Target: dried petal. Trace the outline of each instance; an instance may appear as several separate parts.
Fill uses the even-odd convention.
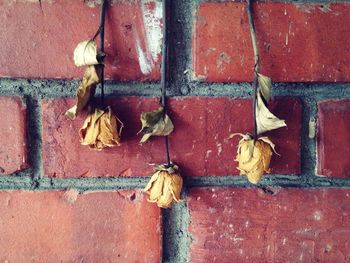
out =
[[[74,120],[79,113],[85,108],[89,101],[92,96],[94,95],[96,87],[100,80],[100,76],[101,72],[99,66],[88,66],[85,71],[83,79],[79,86],[77,90],[77,104],[68,110],[67,111],[65,115],[69,117],[70,119]]]
[[[286,125],[285,121],[278,118],[270,112],[268,108],[266,106],[261,97],[260,93],[259,91],[257,95],[256,108],[256,117],[257,133],[260,134],[264,132],[286,126]]]
[[[112,112],[111,108],[109,106],[105,111],[100,109],[95,109],[94,114],[89,114],[79,132],[81,140],[81,145],[88,145],[92,148],[98,149],[102,149],[106,147],[112,147],[120,145],[120,137],[122,129],[124,125]]]
[[[140,143],[144,143],[148,141],[148,139],[152,136],[164,136],[168,135],[173,131],[174,127],[172,122],[168,115],[164,112],[164,108],[160,107],[159,109],[151,112],[143,112],[140,119],[142,124],[142,129],[138,132],[143,134],[143,136],[140,142]]]
[[[252,138],[248,139],[242,139],[239,143],[237,155],[236,159],[239,163],[238,169],[239,169],[242,175],[246,175],[249,181],[254,184],[258,183],[264,173],[269,173],[269,167],[272,154],[272,150],[274,150],[274,144],[266,137],[262,137],[255,141]]]
[[[86,41],[80,42],[76,47],[74,51],[74,62],[76,66],[81,67],[79,66],[91,65],[95,65],[99,63],[96,58],[97,54],[97,46],[94,40],[86,40]]]
[[[173,202],[179,202],[183,201],[180,197],[183,182],[182,178],[176,168],[172,174],[169,170],[163,166],[163,168],[157,168],[160,170],[155,171],[148,184],[143,190],[150,195],[148,202],[156,202],[158,206],[164,208],[170,208]]]

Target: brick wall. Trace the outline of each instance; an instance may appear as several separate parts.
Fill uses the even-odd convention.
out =
[[[168,92],[170,111],[176,130],[169,138],[172,159],[181,166],[185,184],[183,195],[187,201],[167,210],[161,210],[148,202],[141,190],[148,181],[151,170],[149,162],[165,162],[163,139],[157,137],[143,147],[138,144],[139,114],[157,107],[160,92],[161,4],[156,0],[112,1],[106,15],[106,92],[108,101],[126,126],[122,146],[99,152],[80,145],[77,131],[82,124],[83,116],[72,122],[63,113],[73,104],[76,88],[84,71],[74,66],[72,53],[77,43],[92,36],[98,27],[99,7],[97,1],[22,1],[0,0],[0,15],[2,23],[0,30],[0,143],[0,262],[161,262],[331,262],[350,262],[350,188],[350,136],[347,131],[350,127],[350,40],[350,3],[311,2],[302,4],[297,1],[273,2],[260,2],[254,5],[257,34],[261,56],[261,71],[274,80],[272,111],[287,122],[288,126],[268,133],[281,156],[274,156],[271,165],[272,173],[265,176],[258,186],[253,186],[238,174],[234,160],[238,139],[225,140],[233,132],[249,132],[252,128],[252,75],[253,57],[245,3],[228,1],[172,0],[170,28],[171,80]]]

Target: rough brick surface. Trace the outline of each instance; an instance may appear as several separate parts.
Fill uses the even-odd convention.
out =
[[[156,136],[148,143],[142,146],[138,143],[140,139],[136,134],[140,128],[139,118],[142,111],[149,111],[158,108],[157,99],[134,97],[123,97],[112,101],[112,107],[126,126],[122,136],[123,143],[120,147],[99,151],[92,150],[85,146],[81,146],[79,142],[78,131],[84,121],[82,116],[73,121],[67,120],[63,113],[75,102],[70,99],[60,99],[43,101],[43,155],[45,175],[52,177],[107,176],[132,176],[149,175],[152,169],[147,163],[161,163],[165,161],[164,139]],[[250,100],[226,98],[187,97],[189,98],[177,98],[170,100],[170,113],[175,125],[175,131],[170,136],[170,148],[172,160],[182,167],[182,175],[187,176],[222,175],[238,174],[234,160],[236,154],[238,139],[226,140],[231,133],[251,131],[252,122],[252,108]],[[299,173],[300,162],[299,158],[300,138],[301,106],[299,101],[291,98],[278,98],[271,105],[272,110],[282,118],[286,119],[288,127],[269,133],[270,138],[277,144],[277,150],[281,153],[281,157],[275,156],[271,165],[272,173],[295,174]]]
[[[190,251],[190,262],[218,262],[222,263],[235,262],[348,262],[350,255],[350,245],[349,241],[350,225],[348,218],[350,211],[350,189],[271,189],[276,193],[272,195],[259,189],[240,189],[228,188],[216,189],[195,189],[190,192],[189,204],[191,219],[190,231],[193,239]]]
[[[26,126],[26,107],[20,97],[0,97],[0,113],[1,117],[0,138],[1,143],[0,150],[0,175],[9,174],[28,167],[27,153]]]
[[[38,78],[80,78],[83,74],[83,70],[75,67],[73,61],[73,51],[78,42],[92,38],[99,26],[99,6],[94,5],[94,1],[73,1],[69,0],[55,1],[40,1],[14,1],[0,0],[0,16],[2,23],[0,30],[0,41],[1,45],[0,54],[0,76]],[[105,44],[107,56],[106,61],[106,77],[110,79],[125,80],[145,79],[152,80],[159,78],[159,68],[161,44],[161,5],[160,1],[150,0],[143,1],[113,1],[112,5],[108,6],[106,15]]]
[[[350,40],[343,37],[350,34],[350,9],[350,4],[302,4],[269,2],[265,3],[262,2],[254,5],[254,13],[261,63],[262,73],[272,77],[273,81],[328,81],[350,81],[350,66],[348,62],[350,58]],[[253,77],[253,53],[246,9],[246,3],[202,3],[197,11],[195,25],[193,41],[193,64],[195,75],[198,79],[209,81],[228,82],[251,81]]]
[[[0,208],[2,212],[0,216],[0,262],[155,262],[161,262],[160,210],[155,206],[146,202],[145,196],[138,191],[99,192],[78,195],[72,190],[65,193],[60,191],[46,192],[28,192],[22,191],[0,192]]]
[[[318,103],[318,122],[317,145],[318,175],[325,176],[344,178],[350,177],[350,162],[348,156],[350,156],[350,142],[349,138],[350,120],[350,100],[331,100]]]

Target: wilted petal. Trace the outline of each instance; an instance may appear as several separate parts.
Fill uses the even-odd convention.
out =
[[[76,66],[81,67],[79,66],[91,65],[95,65],[99,63],[97,60],[97,46],[94,40],[86,40],[86,41],[79,42],[74,51],[74,62]]]
[[[70,119],[74,120],[79,113],[86,107],[89,102],[91,97],[95,94],[96,85],[99,83],[100,79],[101,70],[99,66],[98,65],[96,66],[88,66],[85,71],[83,79],[80,84],[77,90],[77,103],[73,107],[68,110],[67,111],[65,115],[69,117]]]

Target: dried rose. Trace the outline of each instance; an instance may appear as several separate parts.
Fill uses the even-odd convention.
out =
[[[181,202],[180,195],[182,187],[183,181],[181,176],[178,171],[178,167],[175,165],[169,168],[165,166],[158,166],[147,185],[144,189],[145,192],[149,194],[148,202],[156,202],[159,207],[164,208],[170,208],[174,202]]]
[[[99,65],[95,65],[97,66],[88,66],[85,71],[83,79],[79,86],[77,90],[77,103],[73,107],[66,111],[65,115],[71,119],[74,120],[79,113],[85,108],[89,101],[92,96],[94,95],[96,87],[100,80],[101,69]]]
[[[98,149],[102,149],[106,147],[112,147],[120,145],[120,138],[122,129],[124,126],[122,122],[113,114],[111,108],[107,106],[107,110],[95,109],[94,113],[89,114],[86,119],[82,127],[79,132],[81,140],[81,145],[88,145],[92,148]]]
[[[143,135],[142,139],[141,139],[140,143],[144,143],[148,141],[148,139],[152,136],[164,136],[168,135],[173,131],[174,127],[173,123],[169,117],[165,112],[163,107],[158,108],[160,109],[150,112],[143,112],[140,119],[142,124],[142,128],[141,129],[138,133],[142,133]]]
[[[275,146],[272,142],[268,137],[261,137],[255,140],[249,135],[241,135],[243,137],[239,142],[236,160],[240,163],[238,167],[241,175],[246,175],[249,181],[254,184],[258,183],[264,173],[270,173],[269,167],[272,154],[275,152]]]

